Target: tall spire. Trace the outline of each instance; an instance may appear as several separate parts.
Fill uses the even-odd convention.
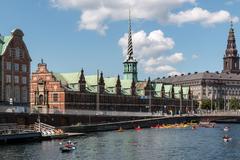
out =
[[[232,56],[236,57],[237,56],[237,52],[235,38],[233,26],[233,22],[231,21],[229,33],[228,38],[227,44],[227,48],[225,52],[225,55],[228,56]]]
[[[129,24],[128,33],[128,45],[127,56],[124,62],[123,61],[124,67],[124,79],[131,80],[133,80],[137,82],[137,61],[133,56],[133,45],[132,41],[131,24],[131,11],[129,7],[129,22],[128,26]]]
[[[128,59],[133,59],[133,48],[132,41],[131,26],[131,11],[129,7],[129,23],[128,38],[128,52],[127,53]]]
[[[236,45],[235,34],[234,36],[233,22],[231,21],[228,37],[227,43],[227,47],[225,51],[224,59],[223,63],[224,69],[223,67],[223,72],[236,73],[240,73],[239,64],[239,58],[238,51]]]
[[[82,68],[81,73],[79,80],[79,89],[81,93],[85,92],[86,90],[86,82],[84,74],[84,70]]]

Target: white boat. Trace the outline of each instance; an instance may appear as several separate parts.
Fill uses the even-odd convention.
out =
[[[225,131],[229,131],[229,127],[224,127],[223,131],[224,130]]]
[[[224,136],[223,138],[224,142],[228,142],[232,140],[232,138],[227,136]]]

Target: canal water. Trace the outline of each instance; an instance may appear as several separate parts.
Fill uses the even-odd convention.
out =
[[[140,131],[131,130],[127,130],[123,132],[116,132],[118,131],[96,133],[87,135],[82,137],[73,138],[69,139],[77,143],[77,149],[69,153],[61,153],[59,149],[60,145],[58,140],[14,145],[0,145],[0,159],[15,160],[62,160],[76,159],[85,160],[236,160],[240,159],[240,124],[229,124],[230,128],[229,132],[224,132],[223,129],[225,125],[217,123],[216,128],[199,128],[193,131],[191,128],[177,129],[144,129]],[[232,141],[225,143],[222,138],[226,134],[232,137]]]

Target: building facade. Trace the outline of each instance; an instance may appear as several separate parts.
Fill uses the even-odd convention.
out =
[[[49,72],[46,64],[42,62],[38,64],[38,69],[32,73],[31,86],[31,110],[34,112],[40,108],[44,112],[66,112],[80,110],[90,110],[111,111],[144,112],[154,112],[163,111],[167,112],[171,110],[174,113],[178,113],[179,111],[186,112],[191,110],[195,107],[191,98],[191,92],[189,87],[182,87],[170,85],[164,85],[161,83],[155,83],[151,82],[150,78],[146,81],[140,81],[136,82],[133,80],[121,80],[120,76],[104,78],[102,71],[99,75],[84,75],[84,71],[71,73],[59,73]]]
[[[223,59],[223,68],[222,72],[211,72],[207,71],[199,73],[198,72],[172,76],[160,78],[156,79],[155,82],[170,83],[175,85],[190,86],[190,90],[193,92],[193,98],[199,101],[199,105],[201,105],[203,99],[210,99],[214,101],[214,105],[218,108],[229,107],[229,100],[233,98],[240,99],[240,78],[239,57],[236,45],[234,30],[232,24],[231,25],[228,36],[227,45]],[[223,101],[223,104],[220,104],[220,101]]]
[[[31,58],[29,54],[28,50],[23,40],[24,33],[19,29],[16,29],[11,32],[11,35],[7,36],[1,36],[0,34],[0,63],[1,68],[0,79],[0,98],[2,103],[4,104],[17,105],[21,105],[28,106],[30,101],[29,93],[30,89],[30,70]]]
[[[129,17],[129,26],[128,47],[127,58],[123,63],[124,68],[123,77],[125,77],[121,80],[119,75],[115,77],[104,77],[102,72],[96,75],[84,75],[84,71],[71,73],[62,73],[48,72],[47,64],[42,62],[38,64],[37,71],[32,73],[31,86],[31,109],[33,112],[40,109],[44,112],[62,112],[66,113],[70,111],[77,112],[77,110],[113,111],[142,112],[170,112],[175,113],[191,111],[196,107],[192,100],[191,92],[189,87],[175,86],[170,84],[164,85],[161,83],[151,81],[150,78],[146,81],[139,81],[137,77],[137,61],[133,55],[133,51],[131,31],[131,21]]]

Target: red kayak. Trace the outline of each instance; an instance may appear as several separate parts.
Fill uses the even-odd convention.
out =
[[[137,131],[143,130],[142,129],[142,127],[141,129],[139,125],[138,127],[134,129]]]

